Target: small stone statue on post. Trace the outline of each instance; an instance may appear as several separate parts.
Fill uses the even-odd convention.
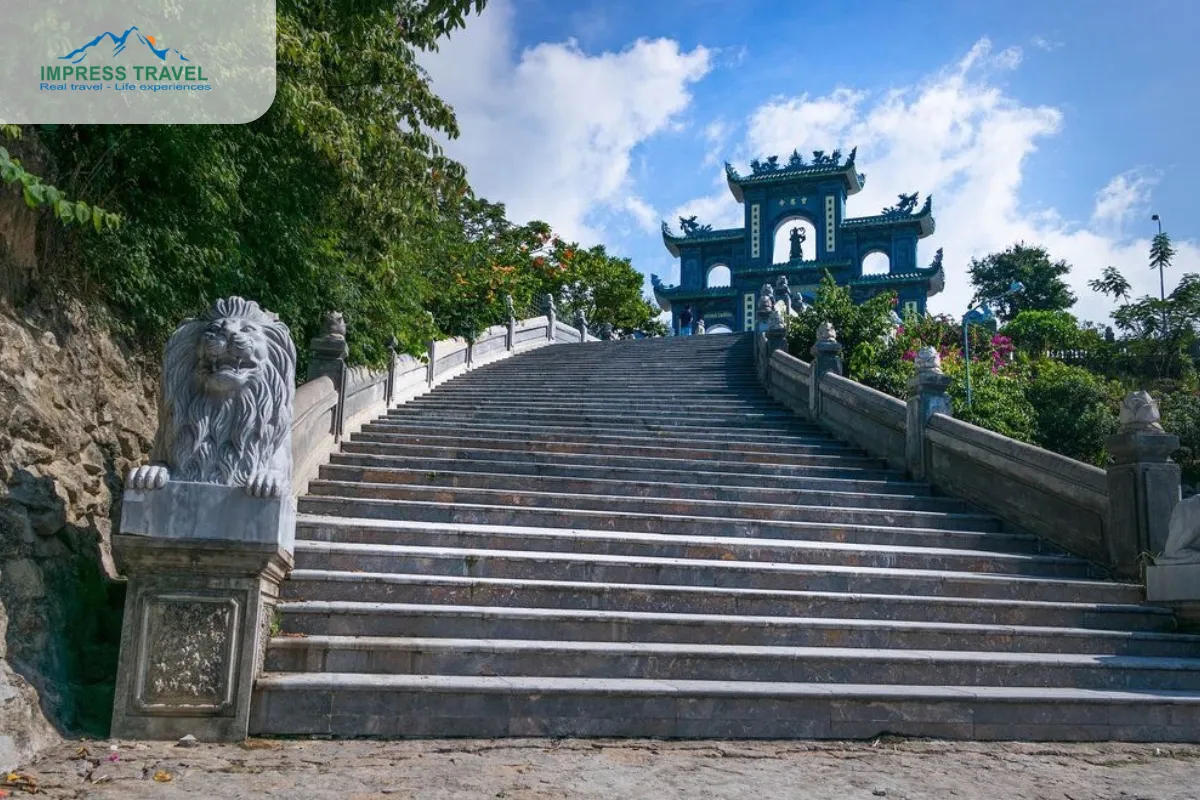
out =
[[[587,321],[584,310],[581,308],[576,311],[574,318],[575,326],[580,333],[580,341],[586,341],[588,332]]]
[[[616,339],[614,328],[611,323],[606,322],[599,325],[598,338],[602,341],[610,341]]]
[[[548,293],[543,296],[543,307],[548,320],[548,339],[554,340],[556,331],[556,311],[554,298],[553,294]]]
[[[774,290],[769,282],[764,284],[760,290],[758,303],[756,307],[756,330],[762,332],[767,330],[771,316],[775,308],[775,303]]]
[[[817,419],[820,413],[820,386],[822,377],[827,373],[832,372],[838,375],[842,374],[841,352],[843,348],[836,338],[836,331],[831,323],[827,321],[819,325],[817,331],[817,340],[810,350],[812,357],[810,380],[809,410],[811,419]]]
[[[699,319],[696,323],[696,335],[705,335],[705,324],[703,319]]]
[[[907,403],[906,446],[906,457],[910,473],[917,480],[927,480],[929,465],[929,449],[926,444],[925,428],[932,415],[939,413],[952,416],[951,401],[947,391],[953,380],[942,371],[939,352],[930,346],[924,346],[918,351],[915,361],[916,373],[908,382],[909,396]]]
[[[507,329],[506,338],[506,350],[510,352],[514,349],[515,345],[516,323],[516,317],[513,297],[510,294],[505,296],[506,325]]]
[[[1169,457],[1179,446],[1179,438],[1162,430],[1158,405],[1146,391],[1127,394],[1120,411],[1118,432],[1107,440],[1107,449],[1114,461],[1107,469],[1109,503],[1108,550],[1113,567],[1121,574],[1130,577],[1138,576],[1140,555],[1161,553],[1167,544],[1170,515],[1180,496],[1180,467]]]
[[[119,530],[112,543],[119,569],[129,578],[112,723],[113,736],[129,739],[176,739],[188,734],[209,741],[245,739],[248,729],[251,693],[280,582],[292,565],[296,503],[291,495],[292,437],[296,353],[288,329],[275,315],[240,297],[216,301],[203,315],[180,325],[166,346],[162,376],[159,422],[149,464],[135,468],[128,477]],[[327,341],[344,340],[344,329],[327,323]]]

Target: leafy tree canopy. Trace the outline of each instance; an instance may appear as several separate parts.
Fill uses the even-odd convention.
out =
[[[999,253],[993,253],[981,259],[972,259],[968,269],[971,282],[975,290],[972,303],[987,302],[1001,320],[1007,320],[1026,310],[1061,311],[1068,309],[1076,302],[1076,297],[1062,278],[1070,272],[1070,266],[1063,260],[1053,261],[1044,247],[1027,245],[1022,241]],[[1024,287],[1023,291],[1010,295],[1006,294],[1013,282],[1020,282]]]

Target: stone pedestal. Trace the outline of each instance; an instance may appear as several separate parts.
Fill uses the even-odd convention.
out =
[[[126,492],[120,531],[112,542],[119,570],[129,577],[111,733],[115,738],[172,740],[190,734],[203,741],[237,741],[247,734],[253,683],[260,669],[280,583],[292,565],[296,502],[289,496],[265,499],[249,497],[243,487],[171,482],[159,490]]]
[[[953,380],[941,371],[936,352],[931,350],[927,355],[923,349],[922,353],[928,357],[929,361],[919,364],[917,372],[909,382],[910,397],[907,402],[906,439],[906,459],[909,471],[914,480],[926,480],[929,473],[929,450],[925,435],[926,422],[936,413],[952,415],[951,401],[947,391]]]
[[[824,322],[818,332],[818,340],[810,352],[812,356],[810,382],[809,412],[811,419],[816,420],[820,414],[820,385],[822,376],[827,373],[842,374],[842,364],[841,355],[843,347],[836,339],[834,329]]]
[[[1143,553],[1154,555],[1161,553],[1166,544],[1171,513],[1180,496],[1181,469],[1168,456],[1179,447],[1179,438],[1159,429],[1124,430],[1109,438],[1107,448],[1115,462],[1107,468],[1109,511],[1108,549],[1112,566],[1118,573],[1127,577],[1140,577],[1140,560]]]
[[[1146,568],[1146,597],[1148,602],[1172,608],[1180,619],[1190,627],[1200,627],[1200,563],[1185,564],[1151,565]]]

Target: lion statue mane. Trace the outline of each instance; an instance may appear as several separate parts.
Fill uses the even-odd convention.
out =
[[[186,320],[176,330],[165,348],[158,427],[151,453],[151,464],[131,470],[127,486],[141,491],[162,488],[168,480],[244,487],[254,497],[273,497],[288,494],[291,475],[291,434],[296,356],[288,327],[274,314],[243,298],[232,297],[216,301],[200,318]]]

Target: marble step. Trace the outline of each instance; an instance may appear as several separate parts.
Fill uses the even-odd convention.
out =
[[[520,441],[568,441],[575,444],[621,445],[639,447],[651,444],[663,446],[692,447],[702,446],[719,447],[736,446],[738,450],[754,450],[760,452],[801,453],[821,450],[862,455],[862,451],[841,441],[814,432],[783,437],[773,433],[723,433],[719,431],[679,436],[667,430],[649,433],[597,433],[594,428],[571,426],[522,425],[518,423],[488,422],[456,422],[449,425],[433,425],[427,422],[407,419],[402,413],[383,417],[362,427],[360,433],[383,433],[451,437],[469,440],[473,438],[496,439],[512,439]]]
[[[767,589],[796,589],[887,594],[915,593],[925,595],[1004,598],[1019,597],[1032,600],[1131,603],[1141,601],[1141,586],[1080,578],[1032,577],[992,573],[930,569],[803,563],[779,563],[693,558],[671,558],[542,551],[517,551],[477,548],[368,544],[297,540],[295,554],[296,569],[456,575],[531,580],[553,576],[560,579],[618,583],[651,583]]]
[[[1200,691],[1200,659],[1101,655],[1086,653],[995,652],[657,642],[611,642],[459,637],[443,636],[335,636],[277,637],[270,640],[265,669],[272,672],[326,672],[479,676],[566,677],[585,675],[595,679],[705,680],[730,681],[1033,687],[1059,687],[1099,690],[1137,690]]]
[[[544,455],[568,455],[582,463],[594,463],[599,458],[609,466],[634,466],[640,464],[684,469],[760,465],[766,473],[794,474],[800,468],[824,468],[867,471],[876,474],[902,475],[898,470],[886,470],[880,460],[854,451],[841,451],[810,453],[779,453],[739,449],[735,444],[687,447],[658,444],[651,439],[644,445],[614,444],[587,441],[490,439],[481,437],[463,437],[455,444],[412,444],[402,436],[370,432],[356,434],[343,443],[343,452],[387,454],[454,453],[457,458],[472,459],[498,453],[510,453],[515,460],[525,460]]]
[[[389,521],[514,526],[556,529],[566,531],[619,531],[633,533],[657,533],[687,536],[712,536],[844,541],[865,544],[908,546],[931,546],[1004,552],[1034,552],[1045,545],[1030,534],[828,522],[768,521],[578,509],[526,508],[498,505],[457,504],[434,501],[398,501],[373,498],[354,498],[311,494],[300,498],[298,506],[302,514]]]
[[[644,476],[633,478],[607,473],[608,477],[513,473],[508,471],[475,471],[456,461],[449,461],[440,469],[418,468],[380,468],[342,463],[340,459],[320,468],[320,479],[331,481],[420,485],[451,488],[509,490],[530,489],[543,492],[653,497],[721,502],[745,502],[843,507],[903,509],[913,511],[971,511],[965,502],[953,498],[923,494],[883,493],[874,485],[857,488],[831,486],[819,487],[782,487],[770,484],[733,485],[717,480],[710,483],[692,482],[671,482],[676,476],[662,472],[662,480],[651,480]]]
[[[765,539],[729,536],[679,536],[660,533],[636,533],[604,531],[572,531],[566,536],[559,530],[515,526],[447,525],[406,521],[377,522],[302,515],[297,523],[297,536],[303,541],[566,553],[655,558],[717,560],[741,563],[747,562],[926,569],[1053,577],[1090,578],[1094,569],[1087,561],[1066,554],[1020,553],[959,549],[933,545],[876,545],[817,540]]]
[[[1104,691],[1082,689],[829,684],[569,678],[307,673],[266,673],[256,685],[250,721],[252,735],[420,737],[646,737],[700,739],[865,739],[886,735],[981,740],[1200,742],[1200,692]]]
[[[433,604],[453,608],[453,615],[476,618],[480,626],[490,625],[487,620],[504,617],[504,609],[526,607],[554,611],[655,613],[659,614],[762,617],[835,618],[894,622],[910,621],[1158,632],[1175,632],[1177,623],[1171,610],[1138,603],[1082,602],[849,592],[830,592],[789,589],[776,590],[714,586],[680,586],[652,583],[606,583],[542,578],[529,580],[462,576],[297,569],[281,587],[283,599],[293,601],[347,601],[390,604],[391,613],[404,615],[401,606]],[[365,613],[366,606],[315,606],[309,603],[306,614]],[[1196,656],[1193,639],[1169,654]],[[713,641],[700,619],[694,629],[699,641]],[[602,614],[588,618],[600,626],[615,618]],[[593,629],[588,638],[604,638]],[[612,636],[625,636],[618,628]],[[775,641],[766,635],[765,644]]]
[[[690,484],[761,488],[765,491],[810,490],[852,493],[867,493],[883,502],[901,502],[903,498],[923,498],[933,496],[928,485],[897,478],[811,477],[750,472],[738,467],[728,467],[725,471],[714,469],[708,464],[683,468],[616,467],[603,464],[581,463],[568,455],[556,460],[548,457],[534,461],[505,460],[499,457],[470,459],[391,455],[377,455],[336,451],[331,457],[330,466],[351,466],[386,472],[393,470],[426,474],[463,472],[535,477],[539,476],[680,485]]]
[[[479,505],[578,511],[591,511],[729,519],[741,521],[822,522],[833,524],[877,525],[959,531],[998,532],[1003,526],[995,516],[960,510],[946,511],[861,507],[698,499],[686,497],[635,496],[616,494],[591,494],[515,489],[450,487],[315,479],[308,484],[308,495],[360,499],[448,503],[456,505]]]

